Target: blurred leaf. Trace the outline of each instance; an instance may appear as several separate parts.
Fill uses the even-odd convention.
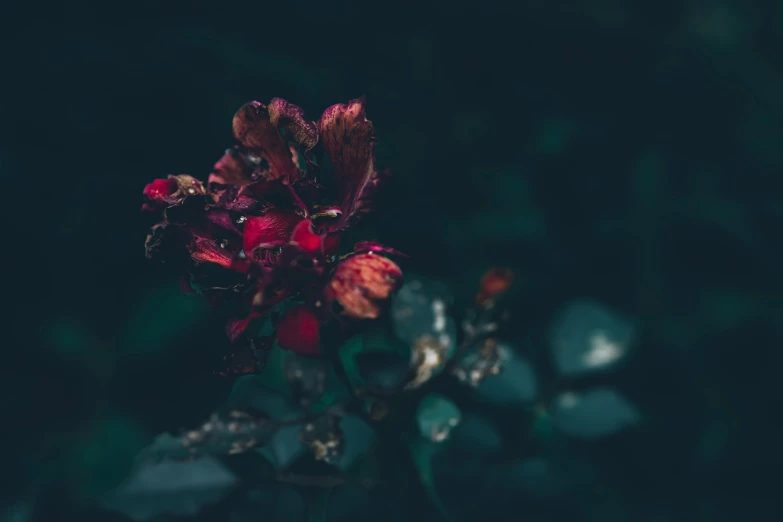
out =
[[[208,307],[204,299],[183,293],[178,285],[150,288],[137,306],[136,310],[129,320],[126,332],[121,338],[123,348],[128,355],[145,357],[160,352],[174,341],[187,335],[204,324],[208,311]]]
[[[116,489],[103,497],[102,503],[106,508],[120,512],[136,520],[146,520],[162,515],[195,515],[203,506],[217,502],[226,496],[236,483],[236,477],[217,460],[211,457],[203,457],[195,460],[184,461],[163,460],[155,463],[148,461],[138,466],[126,481]]]
[[[447,314],[453,300],[446,286],[439,282],[416,276],[406,275],[406,282],[392,299],[391,314],[394,331],[396,336],[409,345],[414,343],[423,336],[429,336],[439,341],[446,349],[447,356],[451,354],[456,347],[457,331],[455,321]]]
[[[513,352],[508,346],[500,345],[499,349],[504,353],[501,373],[494,375],[489,375],[483,379],[476,389],[477,395],[483,400],[495,405],[505,407],[532,403],[536,399],[538,388],[538,381],[534,370],[527,359]]]
[[[454,430],[451,436],[451,447],[464,450],[478,453],[500,451],[503,447],[503,441],[500,433],[495,425],[484,417],[474,414],[467,414],[462,416],[459,425]]]
[[[576,393],[571,392],[563,393],[554,399],[551,411],[552,421],[555,427],[567,434],[572,436],[589,439],[613,434],[639,422],[640,417],[635,407],[622,396],[612,389],[598,388],[592,390]]]
[[[386,390],[393,390],[399,387],[408,374],[410,364],[409,359],[398,353],[389,351],[385,352],[377,351],[358,353],[355,358],[359,374],[365,383],[372,386],[377,389]]]
[[[413,437],[410,442],[409,446],[413,463],[418,473],[419,479],[430,500],[447,521],[451,518],[447,516],[443,505],[435,487],[433,472],[433,457],[441,450],[441,446],[419,437]]]
[[[610,311],[600,304],[592,301],[578,300],[568,304],[558,313],[551,328],[550,339],[556,364],[561,373],[571,376],[611,368],[625,357],[630,349],[633,341],[634,327],[629,321]]]
[[[372,446],[375,439],[375,434],[371,427],[364,421],[358,417],[353,415],[343,415],[340,421],[340,427],[343,433],[344,441],[344,449],[343,454],[337,463],[338,467],[344,471],[349,469],[367,454]]]
[[[418,407],[416,414],[417,421],[420,433],[426,439],[433,442],[441,442],[447,439],[452,429],[459,424],[461,417],[460,411],[454,403],[442,396],[435,394],[428,394],[421,402]]]
[[[305,414],[299,405],[283,392],[265,387],[269,380],[262,375],[250,375],[238,378],[233,388],[229,401],[230,406],[245,408],[251,407],[259,411],[263,411],[273,419],[279,421],[285,421],[300,418]],[[284,469],[291,465],[302,453],[306,449],[299,439],[302,425],[292,425],[279,428],[272,437],[268,445],[257,451],[273,462],[278,469]]]

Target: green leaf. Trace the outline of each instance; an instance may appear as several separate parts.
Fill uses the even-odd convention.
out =
[[[106,508],[120,512],[136,520],[146,520],[165,514],[186,516],[197,514],[204,505],[217,502],[226,496],[236,483],[236,477],[219,461],[211,457],[204,457],[196,460],[185,461],[163,460],[159,462],[149,462],[139,465],[123,484],[102,498],[102,503]]]
[[[434,444],[419,437],[411,437],[409,446],[413,463],[418,473],[419,480],[428,497],[432,503],[440,513],[445,521],[450,519],[435,488],[432,464],[433,456],[442,448],[438,445]]]
[[[461,412],[453,402],[442,396],[435,394],[428,394],[421,402],[418,407],[416,415],[419,430],[422,436],[426,439],[433,442],[441,442],[447,439],[452,429],[459,424],[461,417]]]
[[[360,354],[364,349],[364,340],[362,334],[357,334],[344,343],[339,349],[339,357],[351,386],[355,389],[364,387],[364,380],[361,375],[356,360],[356,356]]]

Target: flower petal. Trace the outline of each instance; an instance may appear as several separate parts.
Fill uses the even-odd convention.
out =
[[[382,180],[389,175],[388,171],[376,171],[374,150],[375,138],[372,122],[366,119],[363,99],[357,99],[345,104],[333,105],[324,112],[318,124],[319,131],[323,145],[334,167],[334,174],[340,197],[340,204],[343,214],[329,226],[329,230],[338,230],[346,227],[360,213],[369,210],[369,199]]]
[[[227,149],[224,154],[215,164],[208,180],[208,185],[211,187],[213,183],[225,185],[245,185],[251,182],[251,174],[256,166],[246,161],[236,149]]]
[[[177,190],[177,181],[171,177],[166,179],[157,179],[145,186],[143,193],[146,198],[153,201],[162,201],[174,194]]]
[[[383,256],[370,253],[351,256],[339,264],[326,290],[326,297],[331,300],[336,300],[342,305],[344,314],[356,318],[377,318],[380,314],[380,305],[379,301],[387,299],[402,283],[402,273],[398,265],[391,260]]]
[[[280,320],[277,326],[277,336],[279,344],[283,348],[304,356],[315,355],[319,353],[320,333],[320,323],[315,313],[307,307],[302,306],[298,306],[287,311]]]
[[[234,257],[231,252],[220,247],[215,240],[196,238],[195,245],[191,254],[192,259],[198,262],[212,263],[227,268],[232,267]]]
[[[232,343],[241,337],[247,329],[251,323],[251,322],[264,316],[265,314],[258,311],[259,310],[252,309],[246,317],[233,319],[228,321],[225,328],[227,336]]]
[[[258,248],[271,248],[287,244],[297,223],[303,219],[297,213],[272,209],[262,216],[249,217],[245,223],[243,243],[245,255],[249,255]]]
[[[372,241],[360,241],[354,245],[354,252],[357,253],[380,252],[387,253],[396,256],[407,258],[408,256],[397,250],[390,247],[387,247],[379,243]]]
[[[298,176],[299,172],[295,165],[289,148],[277,128],[270,120],[270,116],[266,106],[254,100],[244,105],[238,110],[233,119],[233,132],[236,139],[245,147],[256,150],[267,161],[269,168],[266,178],[271,180],[281,179],[287,182],[295,180]]]
[[[321,251],[323,242],[323,238],[314,232],[311,220],[301,220],[296,226],[293,231],[291,238],[291,243],[298,247],[301,250],[307,253],[314,254]]]
[[[307,121],[304,117],[304,113],[301,108],[280,98],[273,98],[268,107],[268,111],[269,119],[275,127],[286,129],[291,135],[295,141],[303,146],[306,152],[312,149],[316,144],[318,140],[318,130],[315,122]]]

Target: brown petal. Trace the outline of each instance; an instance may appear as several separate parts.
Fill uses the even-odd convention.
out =
[[[388,258],[375,254],[368,253],[351,256],[339,264],[326,291],[327,299],[336,300],[342,305],[344,314],[356,318],[377,318],[380,314],[380,301],[387,299],[393,291],[397,289],[402,281],[402,273],[398,265]]]
[[[312,149],[316,144],[318,140],[318,131],[316,123],[305,120],[303,110],[297,106],[286,101],[280,98],[273,98],[268,107],[269,119],[275,127],[286,129],[291,135],[295,141],[303,146],[306,152]]]
[[[208,180],[210,186],[214,183],[218,183],[222,185],[245,185],[251,182],[251,174],[256,166],[246,161],[236,149],[227,149],[224,154],[215,164]]]
[[[342,214],[328,229],[335,230],[344,228],[360,213],[369,210],[369,199],[380,183],[389,173],[385,171],[380,172],[376,169],[374,152],[375,138],[372,123],[366,117],[363,99],[357,99],[345,104],[337,104],[327,109],[323,114],[318,124],[318,128],[324,148],[333,164],[335,180],[339,191]]]
[[[270,116],[266,106],[254,100],[244,105],[238,110],[233,119],[233,132],[235,137],[244,147],[257,151],[268,163],[269,169],[266,175],[267,179],[281,179],[285,181],[293,181],[298,177],[299,172],[295,165],[289,148],[277,128],[270,120]]]

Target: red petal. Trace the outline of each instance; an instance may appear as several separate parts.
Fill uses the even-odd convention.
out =
[[[290,240],[293,231],[297,223],[303,219],[296,213],[277,210],[274,209],[269,211],[264,216],[249,217],[245,223],[244,230],[243,245],[245,254],[249,256],[256,248],[271,248],[287,244]]]
[[[162,201],[177,191],[177,181],[173,178],[169,178],[165,179],[157,179],[145,186],[143,193],[148,199],[156,201]]]
[[[485,273],[480,282],[480,290],[476,297],[476,301],[478,305],[482,306],[487,304],[494,299],[505,293],[509,288],[515,278],[515,273],[508,268],[496,268],[491,269]]]
[[[308,308],[300,306],[291,309],[283,316],[277,326],[277,336],[279,344],[283,348],[305,356],[319,354],[320,331],[320,324],[314,312]]]
[[[354,245],[354,253],[382,252],[401,257],[408,257],[407,255],[395,249],[385,246],[373,241],[360,241]]]
[[[252,309],[248,316],[244,318],[234,319],[229,320],[226,325],[226,334],[232,343],[236,341],[247,329],[251,322],[256,319],[263,317],[264,314]]]
[[[339,235],[327,234],[323,239],[324,255],[329,256],[336,254],[339,248],[340,243],[340,239]]]
[[[233,263],[233,255],[225,249],[219,247],[215,241],[210,239],[196,239],[194,250],[191,254],[192,259],[199,262],[204,262],[217,264],[226,268],[231,268]]]
[[[320,252],[322,247],[322,237],[313,231],[312,224],[309,220],[303,220],[297,224],[293,231],[291,238],[291,243],[295,244],[302,251],[312,254]]]
[[[299,172],[293,161],[290,149],[275,125],[270,120],[270,116],[266,106],[254,100],[242,106],[234,116],[232,125],[235,138],[245,147],[256,150],[267,162],[269,166],[268,179],[282,179],[286,181],[293,181],[298,177]]]
[[[318,124],[322,143],[333,164],[335,180],[340,194],[342,216],[329,226],[329,230],[338,230],[346,227],[359,213],[369,210],[369,199],[384,177],[388,175],[388,171],[378,172],[375,165],[374,146],[375,140],[372,122],[366,119],[363,99],[357,99],[345,104],[337,104],[327,109],[323,114]]]

